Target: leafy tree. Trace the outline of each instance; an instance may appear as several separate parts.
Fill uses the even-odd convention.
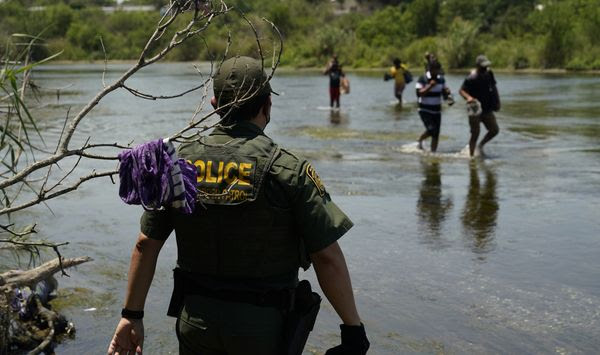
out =
[[[405,18],[409,21],[410,31],[418,37],[423,37],[435,35],[437,32],[437,26],[440,8],[439,1],[423,0],[415,0],[407,6]]]
[[[455,19],[458,18],[469,21],[479,26],[483,24],[484,14],[484,10],[487,0],[447,0],[442,2],[440,9],[440,24],[439,28],[440,32],[449,31],[451,26],[455,24]]]
[[[472,65],[475,57],[479,51],[477,40],[478,30],[478,26],[473,22],[461,19],[460,17],[455,18],[447,33],[442,43],[443,55],[447,62],[449,67],[452,68],[468,67]]]
[[[388,6],[374,13],[359,24],[357,28],[357,35],[359,39],[364,41],[374,48],[390,46],[394,46],[400,48],[412,39],[413,35],[407,27],[407,21],[403,21],[405,18],[405,14],[399,6]]]
[[[582,0],[577,2],[579,4],[577,17],[581,22],[582,31],[588,39],[591,45],[597,46],[600,45],[600,36],[597,34],[600,34],[600,5],[597,0]]]
[[[573,37],[572,26],[574,18],[574,10],[569,2],[559,3],[549,2],[539,10],[532,13],[531,20],[535,27],[543,38],[543,47],[541,55],[543,66],[547,68],[560,67],[564,66],[569,58],[571,50],[573,46],[572,37]]]

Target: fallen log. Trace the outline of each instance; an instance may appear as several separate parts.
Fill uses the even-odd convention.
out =
[[[71,258],[60,260],[56,258],[41,265],[33,269],[27,270],[10,270],[1,274],[0,275],[0,291],[6,291],[16,287],[28,286],[32,287],[39,282],[64,269],[72,267],[92,260],[92,258],[87,256],[82,257]]]

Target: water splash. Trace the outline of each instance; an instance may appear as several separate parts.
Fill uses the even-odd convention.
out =
[[[405,154],[413,154],[431,157],[445,158],[460,159],[471,159],[469,152],[469,146],[468,144],[458,152],[432,152],[425,148],[421,150],[418,146],[418,142],[411,142],[403,145],[399,147],[398,151]],[[481,157],[479,149],[476,149],[474,157]]]

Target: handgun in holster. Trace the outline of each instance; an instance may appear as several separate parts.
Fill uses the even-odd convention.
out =
[[[310,332],[313,328],[320,308],[321,298],[318,294],[312,291],[310,283],[306,279],[299,282],[295,292],[294,304],[292,309],[287,316],[285,329],[286,345],[286,355],[301,355],[304,348]]]
[[[176,268],[173,271],[174,285],[170,301],[168,310],[167,315],[173,317],[179,317],[181,311],[185,300],[185,282],[183,273],[180,269]]]

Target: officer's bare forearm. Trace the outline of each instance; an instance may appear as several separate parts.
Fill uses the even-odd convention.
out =
[[[132,252],[128,276],[128,282],[124,308],[137,311],[144,309],[145,300],[154,275],[156,265],[158,256],[164,242],[158,240],[150,239],[141,232],[135,246]]]
[[[322,290],[342,320],[345,325],[360,325],[361,321],[355,303],[350,277],[343,253],[337,242],[320,251],[311,254],[311,259],[314,265],[318,280]]]

